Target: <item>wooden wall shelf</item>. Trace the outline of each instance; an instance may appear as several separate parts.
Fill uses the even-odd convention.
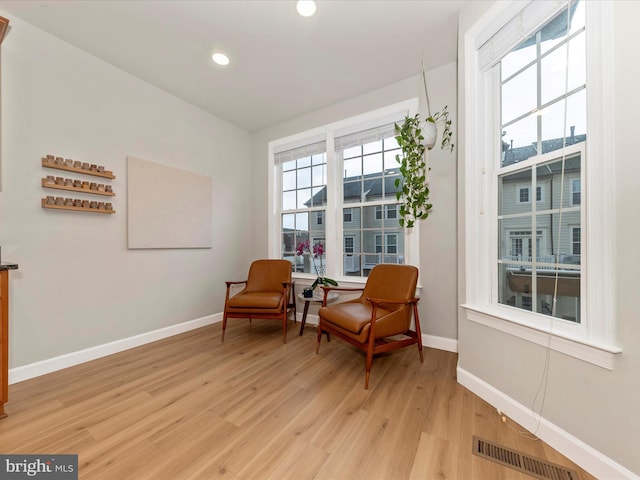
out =
[[[73,167],[70,167],[65,165],[57,164],[42,157],[42,165],[43,167],[61,170],[77,173],[105,178],[114,179],[116,178],[111,171],[100,172]]]
[[[68,186],[48,183],[43,179],[41,179],[42,187],[70,191],[97,195],[110,196],[115,196],[115,193],[111,192],[107,192],[94,190],[83,188],[72,187]]]
[[[73,206],[60,205],[52,204],[47,204],[46,199],[42,199],[42,208],[52,209],[65,210],[77,211],[95,213],[110,214],[114,214],[116,210],[102,210],[94,208],[79,207]]]

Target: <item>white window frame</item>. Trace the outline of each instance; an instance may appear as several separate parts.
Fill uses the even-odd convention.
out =
[[[613,65],[613,10],[611,2],[585,2],[587,27],[587,96],[588,114],[585,170],[589,172],[583,181],[582,206],[586,212],[584,225],[590,227],[581,231],[586,249],[581,254],[586,311],[584,317],[585,327],[572,331],[558,331],[558,320],[497,304],[492,286],[497,256],[498,230],[495,226],[497,203],[494,195],[497,191],[496,158],[500,157],[501,145],[495,134],[500,127],[499,76],[496,71],[482,72],[479,66],[478,46],[491,37],[527,4],[516,0],[495,3],[465,34],[463,47],[464,53],[465,145],[473,147],[464,148],[465,238],[474,240],[465,242],[465,310],[467,319],[611,370],[615,356],[622,351],[615,345],[614,258],[615,231],[614,216],[606,213],[613,211],[615,189],[613,171],[604,159],[615,158],[614,130]],[[597,201],[598,208],[588,208],[592,201]]]
[[[377,127],[417,113],[418,107],[418,97],[309,130],[271,141],[268,146],[268,194],[269,198],[268,231],[268,254],[270,258],[281,258],[281,204],[279,167],[275,161],[275,152],[326,140],[327,178],[328,197],[325,209],[325,218],[343,218],[343,208],[352,208],[347,204],[343,204],[336,199],[342,199],[342,172],[336,165],[334,146],[334,138],[344,135]],[[366,277],[347,276],[339,273],[343,264],[342,252],[343,248],[343,222],[326,222],[325,231],[327,245],[326,252],[326,276],[345,284],[366,284]],[[415,227],[410,235],[405,228],[405,263],[420,267],[419,249],[419,231]],[[292,272],[292,276],[297,279],[316,279],[314,274]],[[419,282],[418,290],[422,289]]]

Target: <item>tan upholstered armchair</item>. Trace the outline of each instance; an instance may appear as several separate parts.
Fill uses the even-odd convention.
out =
[[[271,319],[282,321],[284,337],[283,343],[286,343],[287,319],[289,311],[295,307],[295,302],[288,302],[292,292],[291,273],[291,263],[287,260],[266,259],[255,261],[251,264],[247,280],[236,282],[227,281],[225,302],[222,326],[222,342],[224,338],[228,318]],[[230,298],[231,285],[245,284],[245,288]]]
[[[423,361],[422,342],[417,304],[419,299],[415,297],[418,275],[418,268],[409,265],[379,264],[372,269],[363,289],[352,288],[324,287],[325,295],[323,306],[319,311],[319,321],[316,354],[319,350],[322,334],[326,332],[328,341],[331,333],[366,352],[365,390],[368,386],[371,367],[374,354],[385,352],[412,345],[417,343],[421,362]],[[361,297],[341,303],[326,305],[327,292],[332,291],[362,291]],[[415,330],[411,330],[412,313],[415,320]]]

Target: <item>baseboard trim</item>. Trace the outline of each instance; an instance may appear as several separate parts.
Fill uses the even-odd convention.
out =
[[[126,338],[114,341],[109,343],[62,355],[45,360],[14,368],[9,370],[8,383],[13,384],[83,363],[116,353],[192,330],[222,321],[222,313],[207,316]]]
[[[638,476],[613,460],[546,419],[541,417],[537,436],[552,447],[598,479],[617,479],[640,480]],[[458,366],[457,371],[457,379],[459,383],[504,413],[509,417],[529,431],[535,430],[537,426],[537,420],[528,408],[484,381]]]
[[[422,334],[423,345],[428,347],[451,352],[456,353],[458,352],[458,341],[455,339],[424,334]]]

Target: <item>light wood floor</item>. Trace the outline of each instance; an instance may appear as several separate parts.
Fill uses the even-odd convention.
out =
[[[338,339],[322,343],[319,356],[315,354],[316,329],[309,326],[301,338],[291,322],[286,346],[277,322],[230,320],[224,344],[220,342],[220,323],[68,369],[10,386],[9,417],[0,421],[0,452],[30,454],[78,453],[80,479],[286,479],[528,479],[532,478],[471,454],[473,434],[578,471],[582,480],[593,478],[539,440],[531,440],[516,432],[517,424],[501,422],[494,408],[455,382],[456,354],[426,348],[424,365],[420,363],[416,346],[375,358],[369,390],[364,390],[364,355]]]

